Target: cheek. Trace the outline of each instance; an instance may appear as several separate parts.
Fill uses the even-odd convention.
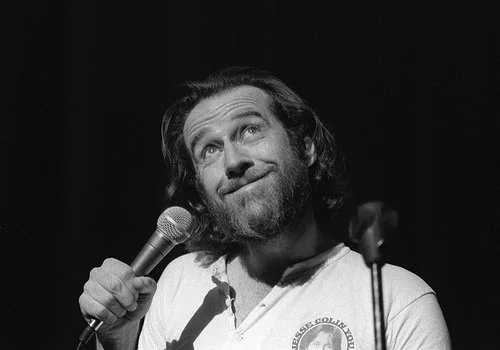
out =
[[[289,155],[291,150],[289,143],[281,139],[274,134],[264,141],[253,147],[249,151],[251,157],[255,159],[260,159],[264,160],[277,161],[281,162],[286,159]]]
[[[278,132],[270,137],[268,144],[266,148],[267,152],[271,153],[274,157],[278,157],[281,160],[288,160],[292,155],[292,147],[288,137],[285,131],[281,130],[282,131]]]
[[[199,185],[201,185],[204,191],[208,194],[213,195],[216,191],[217,186],[220,181],[220,176],[219,172],[215,169],[210,168],[201,169],[198,173]]]

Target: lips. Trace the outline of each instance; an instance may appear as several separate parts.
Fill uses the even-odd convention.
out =
[[[228,195],[229,194],[235,192],[241,188],[247,185],[257,181],[263,178],[273,171],[271,169],[265,169],[258,171],[247,171],[244,177],[231,180],[219,188],[218,192],[220,196]]]

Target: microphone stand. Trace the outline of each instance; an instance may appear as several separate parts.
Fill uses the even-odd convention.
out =
[[[397,215],[395,211],[386,209],[383,203],[379,202],[369,202],[358,207],[358,213],[351,221],[349,227],[349,233],[352,241],[356,242],[363,257],[365,263],[370,270],[371,274],[371,283],[373,314],[375,345],[375,350],[386,350],[385,323],[383,301],[382,268],[384,261],[381,247],[384,243],[386,231],[394,230],[397,225]]]
[[[373,227],[369,227],[361,239],[360,244],[363,248],[360,247],[366,264],[370,268],[371,274],[371,285],[372,295],[373,315],[375,342],[375,350],[386,350],[385,323],[383,301],[382,270],[383,262],[379,248],[383,241],[376,241],[374,238],[378,235],[372,232],[377,229]]]

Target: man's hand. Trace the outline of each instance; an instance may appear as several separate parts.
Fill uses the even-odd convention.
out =
[[[89,322],[93,318],[103,321],[103,326],[98,330],[99,338],[103,344],[107,343],[117,345],[137,341],[140,319],[144,317],[149,308],[156,289],[156,283],[151,277],[136,277],[134,271],[127,264],[112,258],[107,258],[100,267],[91,270],[89,279],[84,286],[84,290],[79,299],[80,308],[85,319]]]

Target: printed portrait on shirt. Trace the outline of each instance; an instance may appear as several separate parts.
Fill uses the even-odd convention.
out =
[[[304,334],[300,342],[299,349],[302,350],[341,350],[342,336],[342,331],[338,328],[332,325],[328,324],[324,324],[313,327]]]

